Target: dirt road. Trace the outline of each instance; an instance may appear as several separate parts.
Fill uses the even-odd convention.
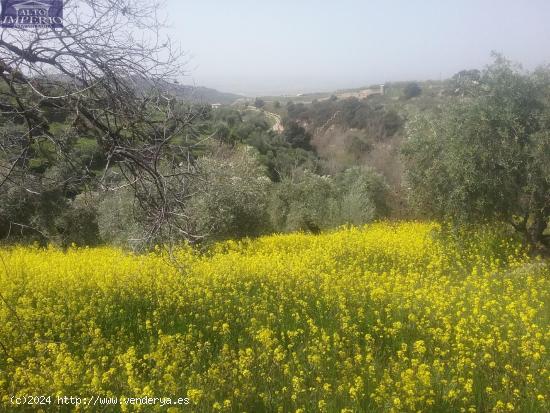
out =
[[[247,109],[250,110],[262,112],[269,119],[274,122],[274,124],[271,129],[277,133],[281,133],[284,132],[284,127],[282,123],[282,119],[281,116],[275,113],[270,112],[263,110],[261,110],[253,106],[248,106]]]

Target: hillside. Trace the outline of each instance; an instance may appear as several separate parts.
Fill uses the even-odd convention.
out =
[[[229,105],[233,103],[237,100],[243,98],[243,96],[231,93],[223,92],[214,89],[201,86],[179,85],[170,85],[169,91],[181,100],[188,101],[195,103],[202,103],[213,104],[217,103],[225,105]]]

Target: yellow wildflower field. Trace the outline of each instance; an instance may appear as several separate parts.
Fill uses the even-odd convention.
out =
[[[78,411],[313,412],[550,412],[550,268],[546,261],[529,258],[520,243],[491,227],[443,235],[438,224],[406,222],[397,224],[377,223],[361,228],[345,228],[319,235],[295,234],[269,236],[253,240],[221,242],[203,253],[183,246],[170,257],[161,250],[140,256],[112,248],[72,248],[65,252],[54,248],[18,247],[0,249],[0,402],[3,410],[16,411],[12,398],[31,395],[119,397],[119,405],[98,408],[84,404],[71,408]],[[127,397],[188,397],[189,405],[172,406],[120,404]],[[46,406],[43,411],[58,411],[68,407]]]

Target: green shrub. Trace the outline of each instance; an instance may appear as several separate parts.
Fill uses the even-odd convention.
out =
[[[214,155],[199,159],[197,166],[200,176],[193,185],[192,193],[187,210],[195,234],[213,239],[221,239],[237,237],[256,236],[269,231],[270,227],[268,216],[266,212],[266,202],[269,188],[271,184],[258,160],[257,155],[251,147],[243,147],[233,150],[222,148]]]

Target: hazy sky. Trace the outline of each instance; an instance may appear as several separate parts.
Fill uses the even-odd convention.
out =
[[[420,80],[445,78],[465,68],[481,68],[489,62],[491,50],[495,50],[531,69],[540,64],[550,63],[550,0],[340,0],[336,1],[322,0],[166,0],[171,37],[180,43],[190,59],[186,82],[249,95],[277,94],[332,90],[400,80]]]

